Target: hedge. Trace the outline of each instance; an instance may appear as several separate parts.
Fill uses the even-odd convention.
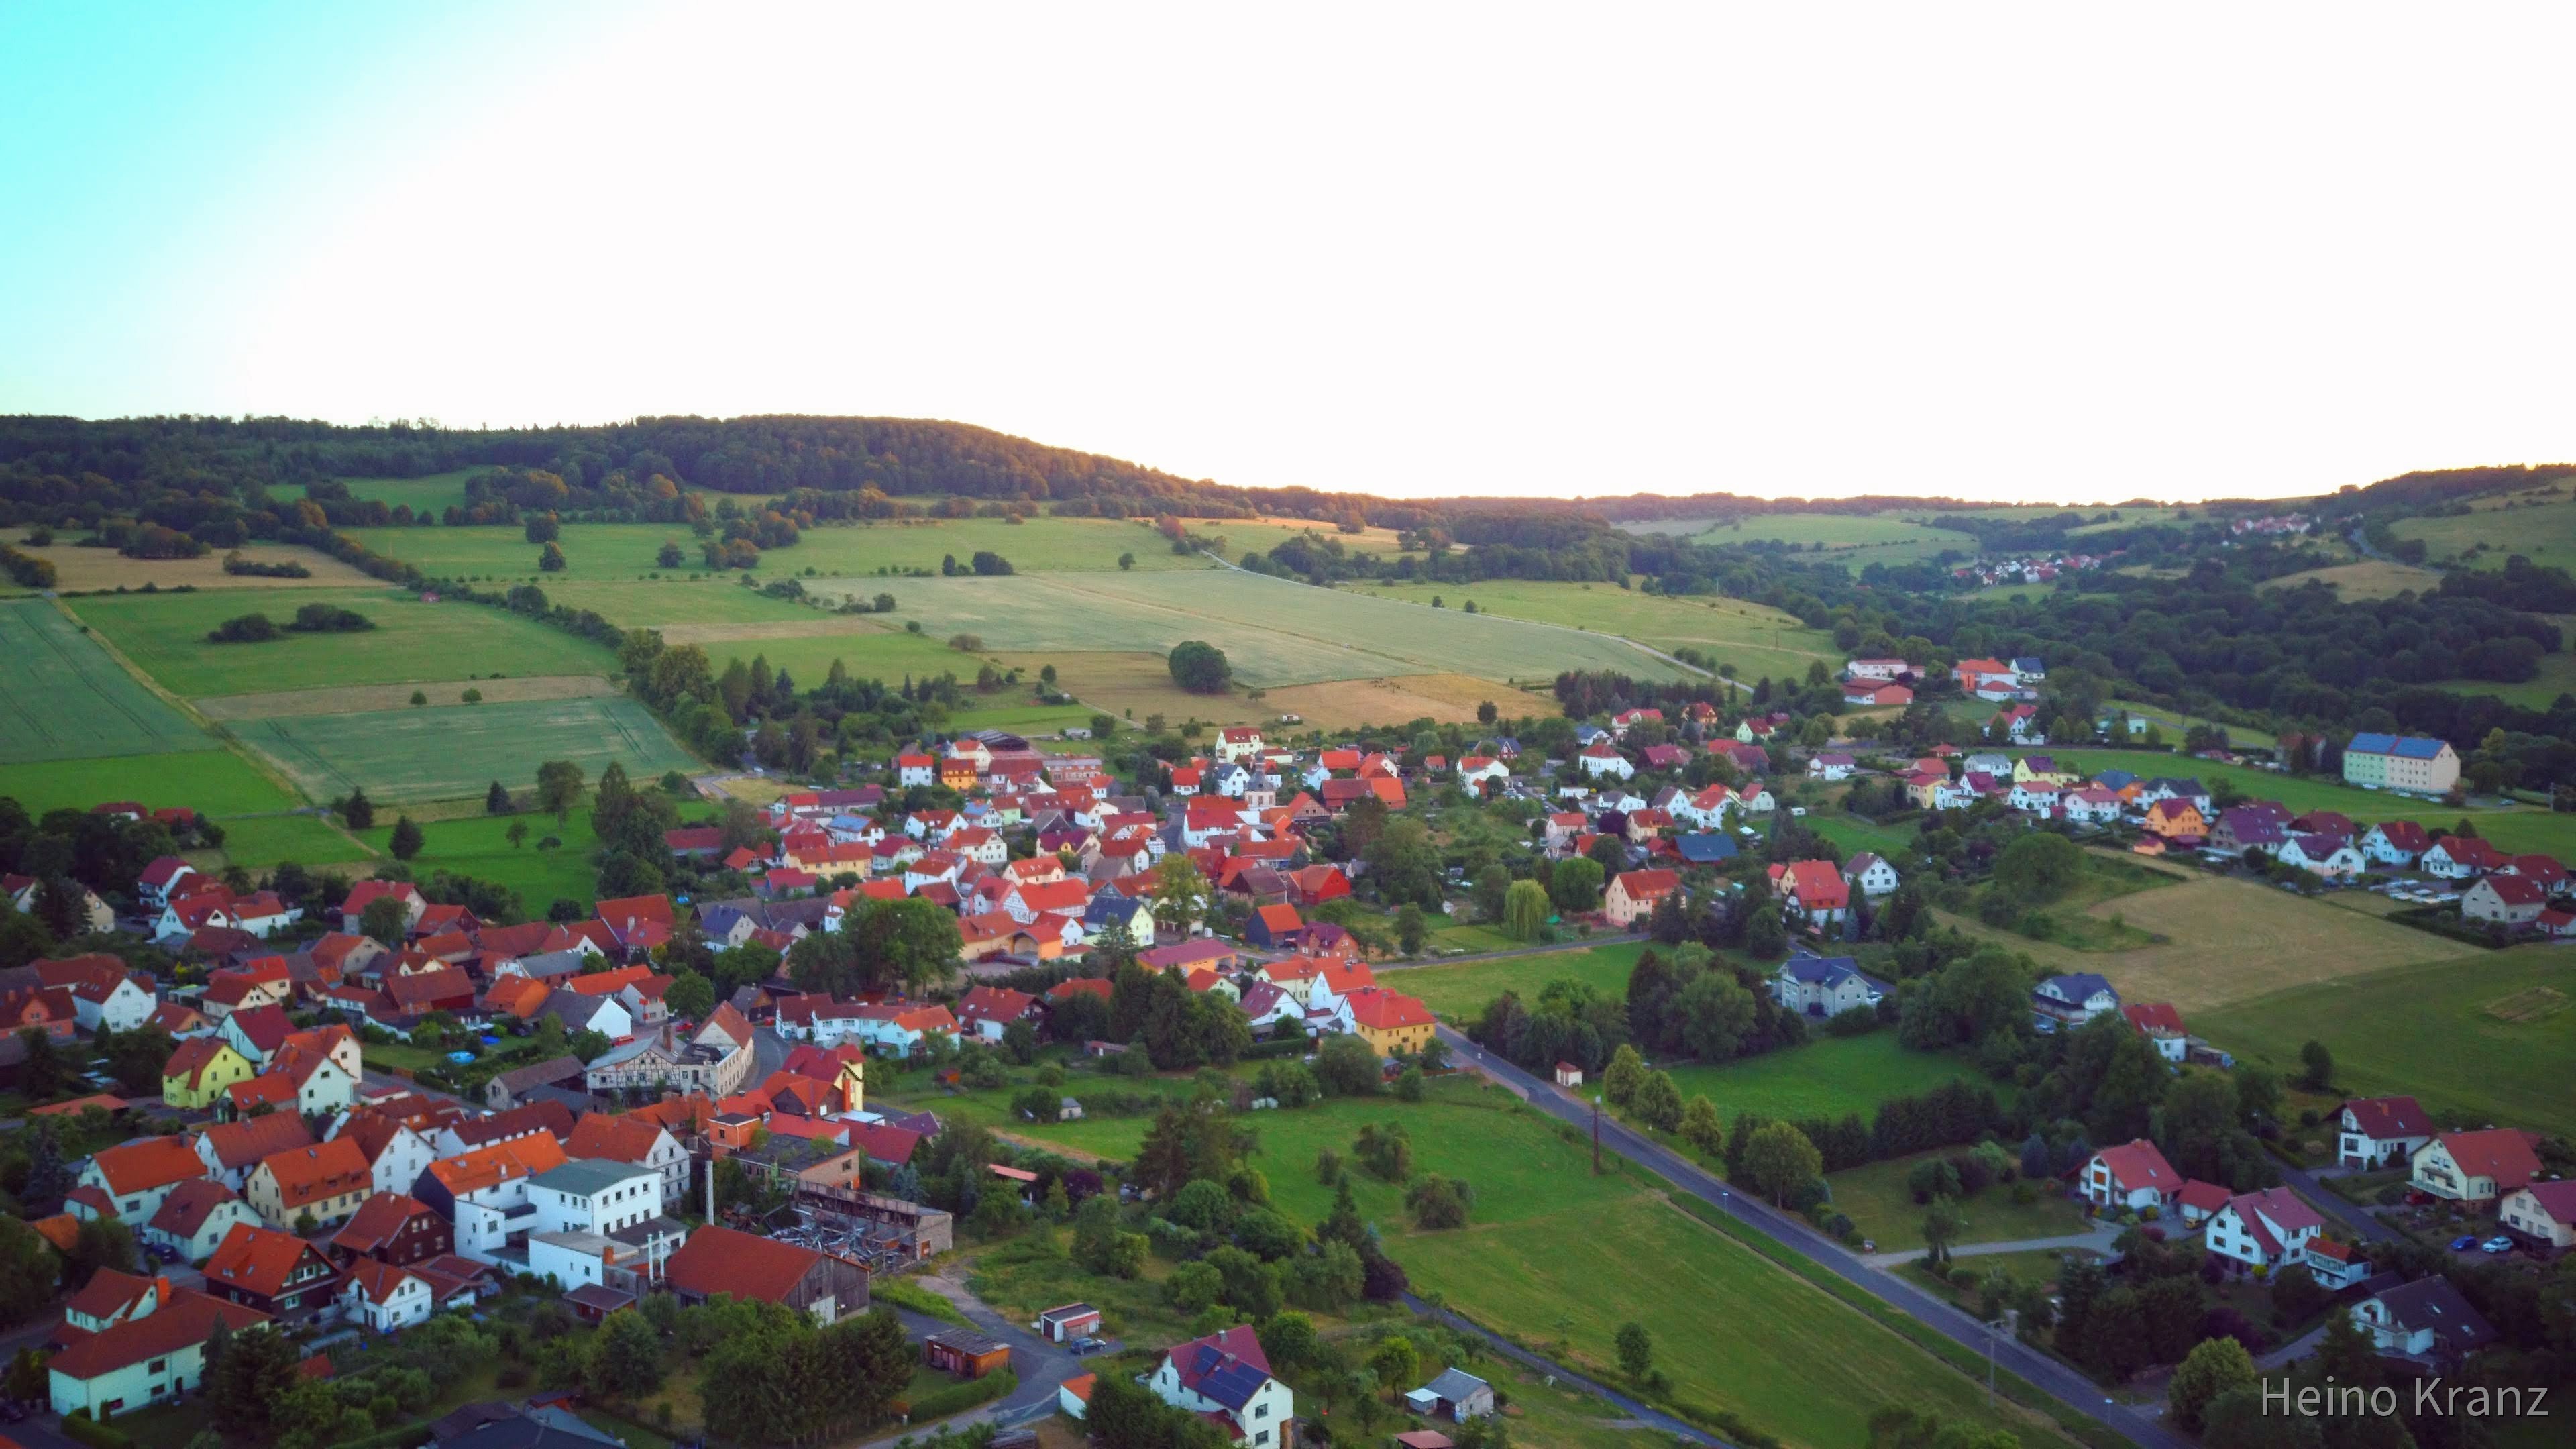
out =
[[[886,1279],[869,1284],[871,1302],[890,1304],[940,1319],[958,1326],[970,1328],[976,1327],[950,1300],[909,1281]]]
[[[981,1378],[963,1381],[924,1396],[909,1407],[909,1421],[917,1424],[944,1418],[1007,1395],[1017,1388],[1016,1374],[1007,1368]]]
[[[61,1426],[67,1436],[96,1449],[133,1449],[134,1443],[130,1436],[104,1423],[94,1421],[84,1409],[62,1419]]]

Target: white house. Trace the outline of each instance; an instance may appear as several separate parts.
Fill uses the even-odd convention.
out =
[[[2352,1320],[2368,1334],[2379,1353],[2422,1359],[2442,1358],[2454,1360],[2494,1340],[2496,1332],[2445,1277],[2436,1273],[2377,1294],[2350,1308]]]
[[[158,1281],[120,1317],[66,1347],[46,1362],[50,1408],[61,1415],[84,1411],[99,1420],[175,1398],[198,1387],[203,1379],[205,1344],[219,1321],[235,1333],[268,1321],[266,1315],[203,1293]]]
[[[1459,783],[1473,791],[1489,780],[1502,784],[1510,779],[1510,769],[1500,758],[1478,755],[1468,755],[1458,762],[1457,771]]]
[[[661,1214],[663,1174],[653,1166],[602,1159],[572,1159],[529,1180],[529,1200],[537,1215],[536,1232],[576,1231],[606,1235],[647,1222]]]
[[[1634,768],[1607,738],[1597,739],[1578,754],[1577,762],[1586,775],[1594,779],[1607,778],[1628,779],[1634,775]]]
[[[2088,1162],[2080,1180],[2085,1197],[2099,1206],[2141,1211],[2149,1207],[2168,1208],[2185,1182],[2151,1141],[2141,1138],[2122,1146],[2100,1149]]]
[[[2304,1262],[2308,1245],[2324,1227],[2323,1218],[2284,1186],[2235,1196],[2210,1219],[2203,1233],[2206,1251],[2244,1266],[2274,1271],[2286,1264]]]
[[[2372,1169],[2408,1160],[2433,1139],[2434,1129],[2428,1115],[2411,1095],[2378,1098],[2345,1100],[2338,1119],[2338,1163]]]
[[[2319,875],[2327,879],[2350,879],[2359,875],[2367,868],[2368,862],[2362,852],[2343,836],[2312,834],[2292,837],[2281,845],[2275,854],[2276,861]]]
[[[1252,1327],[1243,1325],[1169,1348],[1146,1385],[1167,1404],[1198,1414],[1216,1416],[1229,1425],[1235,1437],[1253,1449],[1278,1449],[1290,1440],[1294,1408],[1290,1388],[1271,1375],[1264,1352]]]
[[[2105,1013],[2117,1009],[2120,1004],[2118,994],[2103,977],[2092,973],[2072,973],[2048,977],[2032,990],[2034,1014],[2042,1028],[2052,1029],[2055,1024],[2080,1026]]]
[[[325,1131],[326,1140],[343,1135],[354,1135],[363,1154],[369,1155],[374,1193],[407,1193],[436,1156],[430,1142],[406,1124],[385,1119],[372,1119],[362,1126],[353,1126],[352,1112],[341,1111]]]
[[[2410,868],[2431,846],[2431,841],[2421,826],[2409,821],[2392,821],[2374,825],[2361,837],[2360,846],[2369,859],[2383,864]]]
[[[1811,756],[1807,764],[1807,773],[1810,778],[1828,781],[1840,781],[1849,777],[1855,764],[1854,758],[1846,753],[1826,752]]]
[[[1875,853],[1865,851],[1855,853],[1844,864],[1845,881],[1861,890],[1866,897],[1877,898],[1896,892],[1901,883],[1897,872],[1889,863]]]
[[[388,1333],[426,1321],[435,1309],[434,1294],[426,1281],[403,1268],[365,1257],[354,1258],[345,1268],[346,1276],[337,1297],[345,1320],[362,1323],[380,1333]]]

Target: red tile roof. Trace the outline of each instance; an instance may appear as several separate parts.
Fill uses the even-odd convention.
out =
[[[120,1197],[167,1187],[185,1180],[204,1176],[207,1171],[188,1136],[177,1135],[140,1138],[98,1151],[93,1160],[112,1194]]]
[[[781,1304],[823,1256],[816,1251],[718,1225],[709,1225],[692,1234],[666,1263],[667,1279],[675,1291],[708,1295],[721,1292]]]
[[[291,1234],[249,1224],[236,1225],[205,1264],[207,1281],[242,1288],[265,1297],[273,1297],[286,1288],[290,1275],[306,1261],[328,1262],[317,1247]]]
[[[84,1382],[206,1341],[218,1320],[236,1332],[267,1322],[267,1315],[192,1290],[172,1288],[164,1305],[142,1318],[128,1319],[68,1346],[48,1360],[49,1370]]]
[[[2140,1138],[2127,1144],[2099,1149],[2096,1156],[2110,1168],[2116,1182],[2123,1191],[2151,1188],[2163,1194],[2178,1191],[2184,1179],[2169,1164],[2153,1142]]]

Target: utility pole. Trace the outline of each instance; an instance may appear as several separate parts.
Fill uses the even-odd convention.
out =
[[[1593,1099],[1592,1130],[1592,1170],[1597,1177],[1601,1173],[1600,1138],[1600,1120],[1601,1098],[1597,1093]]]

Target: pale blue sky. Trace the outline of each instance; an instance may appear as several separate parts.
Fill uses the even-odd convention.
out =
[[[1233,483],[1421,493],[1902,492],[2071,502],[2299,493],[2436,465],[2576,458],[2576,292],[2563,79],[2576,10],[2189,4],[2124,15],[2047,6],[1303,7],[16,4],[0,12],[0,412],[255,412],[496,424],[778,411],[946,416]]]

